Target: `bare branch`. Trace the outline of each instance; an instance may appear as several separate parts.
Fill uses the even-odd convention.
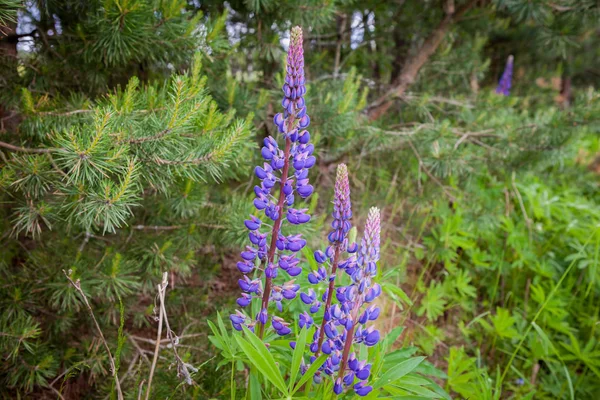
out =
[[[184,225],[158,226],[158,225],[135,225],[131,227],[136,230],[141,230],[168,231],[186,228],[188,227]],[[197,223],[193,224],[198,227],[202,227],[212,229],[225,229],[225,226],[221,225],[213,224]]]
[[[166,290],[168,286],[168,273],[164,271],[162,281],[157,287],[159,303],[159,323],[155,348],[154,355],[149,376],[145,399],[148,400],[150,393],[152,380],[161,346],[162,330],[163,320],[165,324],[167,338],[170,342],[177,364],[178,377],[183,376],[186,383],[190,385],[194,383],[191,377],[189,370],[191,370],[196,373],[197,369],[183,361],[179,355],[177,349],[179,343],[179,339],[175,333],[171,330],[165,308],[165,300]]]
[[[62,271],[71,284],[73,286],[83,299],[85,305],[95,325],[96,329],[105,348],[107,352],[109,359],[111,370],[112,376],[113,376],[118,397],[119,400],[123,400],[123,395],[121,389],[120,382],[117,374],[116,365],[113,357],[107,342],[104,336],[99,324],[94,315],[93,311],[85,294],[81,288],[80,280],[73,281],[69,274],[64,270]]]
[[[0,147],[6,148],[6,149],[17,152],[34,153],[49,153],[58,151],[58,149],[50,148],[27,148],[14,145],[0,141]]]
[[[163,318],[162,309],[159,311],[158,328],[157,333],[157,337],[155,349],[148,380],[148,384],[146,389],[146,393],[145,400],[148,400],[151,390],[151,386],[159,354],[160,348],[160,342],[162,335]],[[166,272],[163,276],[163,282],[157,286],[159,293],[159,297],[162,290],[162,286],[167,284],[166,280],[167,278]]]

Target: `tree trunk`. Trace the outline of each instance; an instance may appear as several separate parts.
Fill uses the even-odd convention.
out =
[[[423,66],[435,52],[445,37],[453,23],[459,20],[467,11],[473,7],[478,0],[472,0],[467,3],[454,14],[446,14],[435,30],[430,35],[425,41],[419,50],[412,56],[407,59],[402,68],[398,77],[393,83],[392,87],[382,96],[372,103],[367,108],[367,113],[369,120],[373,121],[379,118],[386,113],[393,103],[393,99],[402,96],[408,88],[416,79],[420,70]]]

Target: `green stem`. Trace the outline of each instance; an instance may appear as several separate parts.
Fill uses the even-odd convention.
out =
[[[558,289],[561,285],[564,280],[576,263],[577,259],[576,257],[570,264],[561,277],[544,302],[535,315],[532,320],[529,324],[524,334],[518,344],[516,349],[512,354],[501,376],[500,381],[500,385],[503,385],[504,379],[510,368],[514,359],[522,346],[533,326],[533,324],[538,318],[547,305],[551,300]],[[579,252],[580,253],[585,249],[587,245],[590,241],[593,235],[591,235],[586,242],[583,247]]]
[[[235,368],[235,362],[232,361],[231,366],[231,377],[230,384],[231,400],[235,400],[236,391],[235,384],[234,376]]]

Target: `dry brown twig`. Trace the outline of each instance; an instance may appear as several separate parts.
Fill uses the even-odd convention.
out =
[[[71,272],[70,270],[68,274],[65,270],[62,271],[71,284],[73,286],[83,299],[83,300],[88,312],[92,319],[97,330],[101,340],[107,352],[109,359],[111,369],[111,373],[114,379],[115,387],[117,391],[118,399],[123,400],[124,399],[123,394],[121,390],[120,382],[117,374],[116,365],[113,357],[107,342],[104,336],[99,324],[94,315],[93,311],[85,294],[81,288],[81,284],[79,278],[75,282],[70,276]]]
[[[158,322],[159,324],[157,334],[156,344],[147,386],[145,399],[148,400],[150,395],[152,381],[161,346],[163,320],[166,328],[166,338],[170,341],[172,350],[176,360],[178,377],[183,377],[188,385],[194,384],[194,381],[192,380],[190,370],[197,373],[197,369],[189,364],[185,363],[178,354],[177,347],[179,343],[179,337],[171,330],[165,308],[165,300],[166,290],[168,286],[168,272],[164,272],[161,283],[157,285],[159,303],[158,308]]]

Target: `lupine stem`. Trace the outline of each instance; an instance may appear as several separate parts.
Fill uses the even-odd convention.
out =
[[[357,300],[352,312],[351,316],[353,321],[353,325],[351,327],[347,332],[346,339],[344,345],[342,360],[340,363],[340,367],[338,377],[343,379],[345,371],[350,352],[351,347],[354,340],[354,332],[357,322],[361,301]]]
[[[334,258],[330,278],[328,289],[328,294],[325,305],[324,310],[324,316],[321,325],[319,333],[318,343],[317,350],[314,357],[319,357],[319,356],[324,338],[324,327],[326,323],[325,315],[328,313],[331,306],[332,297],[335,285],[335,281],[339,260],[340,252],[341,252],[339,244],[335,246]]]
[[[347,362],[349,357],[350,351],[353,341],[354,331],[356,324],[353,324],[351,328],[347,332],[346,340],[344,344],[342,359],[340,363],[339,374],[338,372],[338,377],[343,379],[346,368]]]
[[[278,217],[274,223],[271,234],[271,241],[267,257],[266,269],[274,259],[277,241],[281,227],[283,216],[283,206],[286,196],[284,192],[284,187],[288,177],[290,160],[289,159],[291,148],[291,141],[289,137],[286,137],[286,140],[284,152],[284,164],[280,184],[280,191],[278,203],[278,209],[279,213]],[[270,295],[272,288],[272,278],[266,276],[265,283],[265,287],[263,293],[260,313],[263,309],[267,310],[269,302]],[[292,113],[288,118],[288,132],[292,130],[294,122],[294,117]],[[258,337],[262,339],[264,335],[264,324],[258,322],[260,325]]]

